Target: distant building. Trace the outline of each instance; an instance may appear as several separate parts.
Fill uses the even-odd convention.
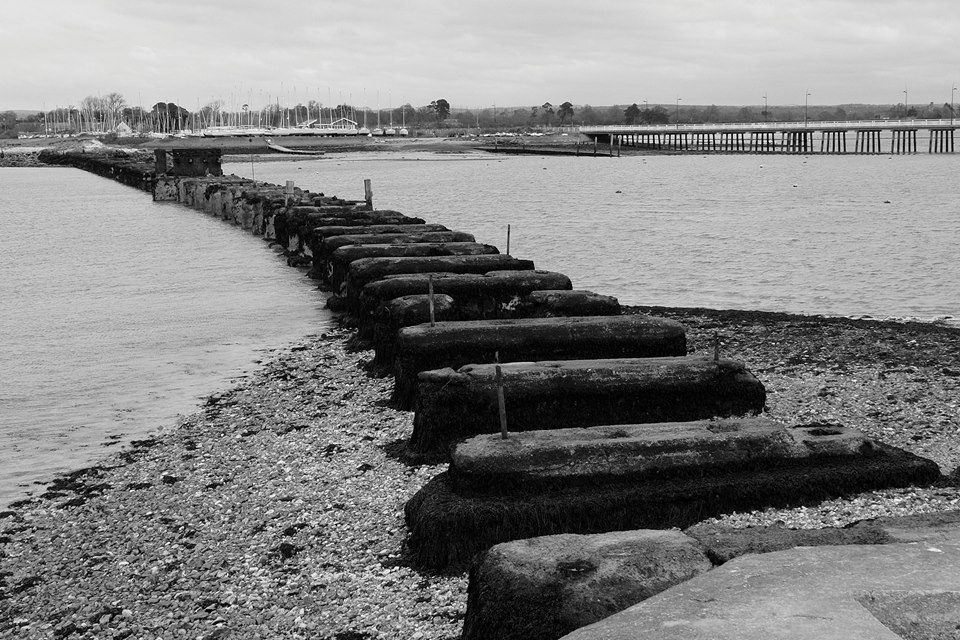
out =
[[[131,127],[122,121],[115,129],[115,133],[119,136],[123,137],[127,137],[133,135],[133,131]]]
[[[347,118],[341,118],[328,125],[329,128],[340,129],[356,129],[358,124],[358,123]]]

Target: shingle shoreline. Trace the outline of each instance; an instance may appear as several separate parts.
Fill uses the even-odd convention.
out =
[[[386,407],[392,379],[368,377],[361,366],[373,353],[347,351],[348,331],[332,331],[286,348],[227,392],[210,397],[198,412],[88,469],[74,472],[52,483],[44,495],[0,512],[0,637],[21,638],[215,638],[457,638],[465,608],[466,576],[423,576],[404,565],[402,504],[443,468],[436,466],[410,467],[390,455],[411,432],[412,415]],[[767,384],[770,417],[789,423],[838,422],[936,461],[947,474],[960,464],[960,329],[931,325],[708,310],[632,308],[676,319],[686,324],[691,349],[706,349],[719,332],[723,353],[743,360]],[[872,517],[955,510],[960,494],[953,486],[869,493],[812,507],[725,516],[719,523],[736,526],[775,524],[804,528],[839,526]]]

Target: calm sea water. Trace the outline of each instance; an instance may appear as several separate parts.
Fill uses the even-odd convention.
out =
[[[623,303],[751,309],[879,317],[960,318],[960,182],[956,179],[960,156],[660,156],[612,158],[554,158],[390,153],[332,156],[319,160],[256,162],[256,178],[281,184],[292,178],[300,185],[345,197],[362,198],[362,179],[372,178],[377,208],[393,208],[478,235],[478,240],[505,247],[506,225],[512,225],[511,253],[570,276],[576,286],[618,296]],[[200,213],[171,203],[154,203],[142,192],[72,169],[0,169],[0,217],[7,233],[0,235],[0,504],[25,495],[56,472],[88,464],[102,455],[105,444],[140,437],[162,426],[251,365],[261,352],[328,326],[321,297],[308,280],[276,258],[262,240]],[[249,176],[250,163],[227,164],[226,170]]]
[[[960,180],[960,155],[870,156],[660,156],[605,158],[411,154],[352,154],[307,161],[257,162],[256,178],[281,183],[292,178],[300,185],[344,197],[363,198],[363,178],[372,178],[375,204],[476,234],[479,240],[504,248],[507,224],[512,225],[511,253],[535,260],[538,267],[568,274],[576,287],[618,296],[623,303],[771,310],[813,314],[960,318]],[[251,164],[242,162],[227,165],[226,170],[249,176]]]
[[[0,170],[0,216],[5,232],[0,235],[0,505],[39,490],[33,482],[49,480],[55,472],[83,466],[105,455],[104,445],[140,437],[174,421],[176,414],[190,412],[199,398],[224,386],[269,349],[280,347],[304,335],[321,332],[330,321],[321,296],[308,280],[279,259],[262,240],[196,211],[168,203],[153,203],[149,195],[78,170],[58,168]]]

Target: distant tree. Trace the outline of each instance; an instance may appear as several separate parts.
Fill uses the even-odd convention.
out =
[[[703,122],[708,123],[716,123],[721,122],[722,118],[719,108],[715,105],[710,105],[705,111],[702,116]]]
[[[549,126],[551,118],[554,113],[554,108],[552,104],[546,101],[541,107],[543,113],[544,119],[544,123]]]
[[[210,126],[214,126],[220,124],[219,119],[223,104],[221,100],[213,100],[202,107],[201,112],[204,121]]]
[[[624,112],[624,118],[625,124],[631,125],[636,123],[640,118],[640,110],[637,103],[632,103]]]
[[[429,106],[435,115],[438,127],[449,115],[450,113],[450,107],[449,102],[445,99],[441,98],[431,102]]]
[[[115,129],[120,122],[122,111],[127,105],[125,98],[120,93],[112,92],[102,98],[103,109],[106,115],[109,130]]]
[[[737,113],[737,118],[739,122],[744,122],[744,123],[757,121],[756,115],[754,111],[749,107],[742,107]]]
[[[574,114],[573,104],[568,101],[564,101],[560,106],[557,113],[560,119],[560,126],[564,126],[563,125],[565,121],[569,116],[571,119]]]
[[[580,120],[583,125],[594,125],[598,124],[600,118],[596,110],[590,104],[586,104],[581,106],[579,110],[580,116]]]
[[[408,103],[404,103],[399,109],[399,114],[400,120],[402,124],[412,123],[415,112],[414,107]]]
[[[529,116],[529,121],[531,125],[536,122],[538,114],[538,107],[534,105],[531,109]]]
[[[641,113],[641,122],[645,124],[668,124],[670,119],[670,115],[664,107],[658,105],[652,108],[644,109]]]
[[[151,108],[151,114],[156,124],[156,130],[163,132],[170,132],[182,130],[190,115],[187,110],[171,102],[170,103],[158,102]]]
[[[17,119],[17,115],[14,111],[8,110],[9,111],[0,112],[0,137],[5,138],[14,138],[18,136]]]

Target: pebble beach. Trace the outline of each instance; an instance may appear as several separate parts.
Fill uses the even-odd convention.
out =
[[[466,600],[466,575],[436,576],[418,573],[405,563],[403,504],[444,466],[409,466],[396,453],[411,431],[412,415],[387,406],[393,378],[373,378],[363,369],[374,353],[347,349],[351,332],[338,330],[310,337],[274,354],[230,390],[208,398],[199,411],[91,467],[57,479],[40,496],[0,510],[0,638],[328,638],[340,640],[459,637]],[[826,422],[855,427],[874,438],[934,460],[947,475],[960,465],[960,329],[944,325],[689,309],[633,308],[627,310],[675,318],[687,326],[691,350],[710,351],[717,336],[724,356],[742,358],[767,387],[769,416],[788,424]],[[960,493],[949,480],[938,487],[873,492],[803,507],[727,515],[710,521],[737,527],[778,523],[791,529],[841,526],[872,517],[956,510]]]

